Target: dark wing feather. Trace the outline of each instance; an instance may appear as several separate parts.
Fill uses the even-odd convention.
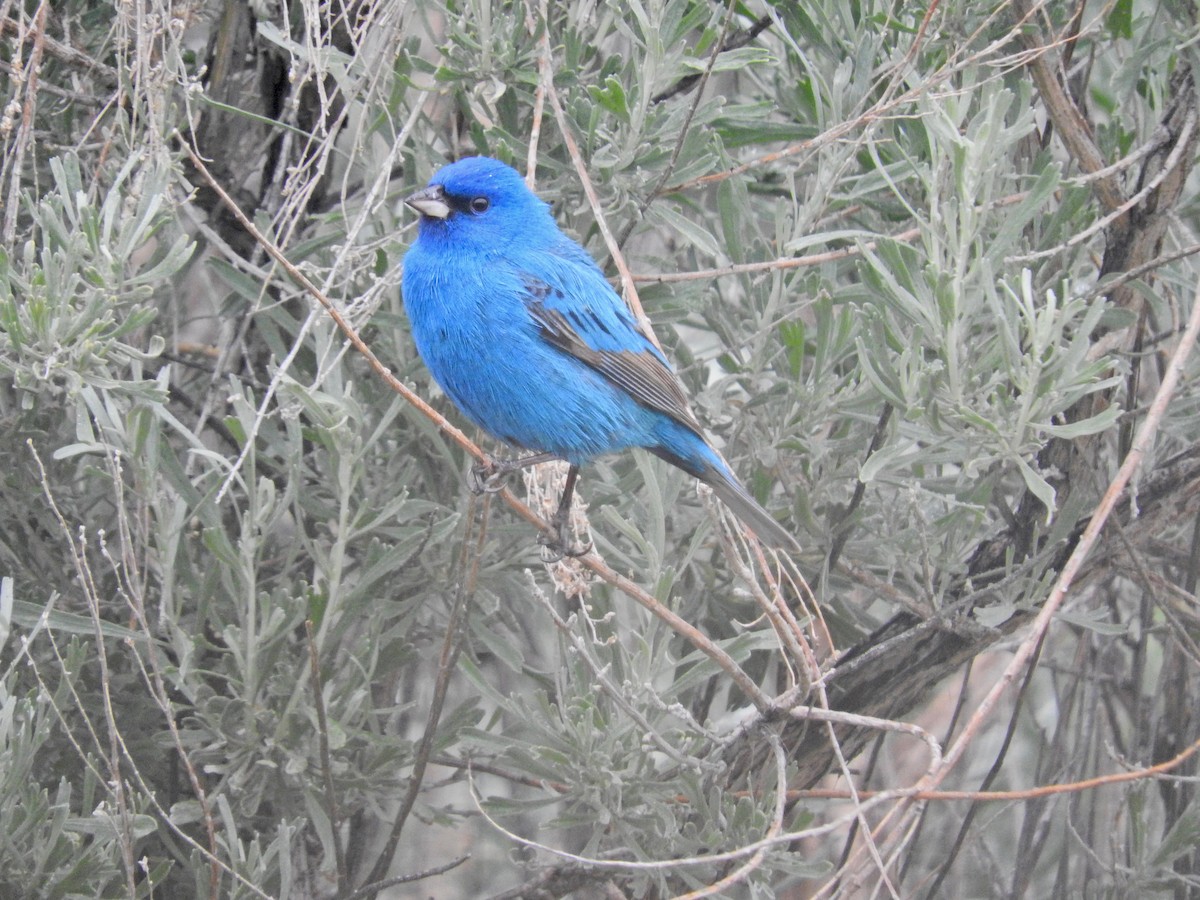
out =
[[[606,321],[589,308],[576,308],[566,312],[548,305],[545,300],[556,293],[541,280],[527,276],[524,281],[528,291],[526,305],[544,340],[597,371],[644,406],[662,413],[702,435],[701,427],[691,410],[677,377],[649,340],[632,321],[632,317]],[[603,333],[617,342],[643,344],[647,349],[596,349],[580,336],[580,330],[590,333]],[[614,328],[628,329],[629,335],[613,335]]]

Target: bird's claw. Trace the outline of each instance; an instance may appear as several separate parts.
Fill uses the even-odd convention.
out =
[[[473,494],[477,495],[485,493],[497,493],[505,487],[504,481],[510,471],[497,462],[493,461],[486,463],[482,463],[472,466],[469,475],[469,488]]]
[[[550,564],[561,561],[565,558],[578,558],[586,555],[591,552],[594,544],[590,541],[581,543],[572,541],[566,522],[552,522],[555,531],[551,534],[543,533],[538,536],[538,543],[541,548],[541,559],[544,564]]]
[[[541,559],[544,564],[551,564],[561,561],[565,558],[578,558],[586,555],[591,552],[594,544],[590,541],[583,543],[574,543],[564,547],[557,538],[543,536],[537,541],[541,547]]]
[[[470,469],[469,482],[470,490],[475,494],[500,492],[504,487],[504,479],[509,475],[533,465],[549,461],[558,458],[550,453],[537,453],[527,456],[500,460],[489,458],[475,465]]]
[[[570,466],[559,507],[549,521],[550,529],[539,536],[538,541],[542,548],[541,555],[544,563],[554,563],[566,558],[576,558],[584,556],[591,552],[593,545],[590,541],[582,543],[573,541],[569,526],[570,510],[577,470],[577,466]],[[468,480],[470,489],[474,494],[493,493],[503,490],[505,478],[510,474],[534,464],[550,461],[556,457],[549,453],[540,453],[510,460],[497,460],[489,458],[471,467]]]

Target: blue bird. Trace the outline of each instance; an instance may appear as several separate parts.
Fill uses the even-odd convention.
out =
[[[642,329],[588,253],[559,229],[549,209],[510,166],[488,157],[469,157],[441,168],[424,188],[403,201],[420,214],[418,236],[404,258],[402,290],[416,348],[440,386],[467,417],[487,433],[534,454],[489,468],[490,478],[539,462],[562,458],[570,464],[562,501],[554,517],[560,553],[582,553],[567,549],[567,518],[579,467],[603,455],[641,446],[706,483],[762,540],[797,550],[797,541],[751,497],[706,438],[666,357]]]

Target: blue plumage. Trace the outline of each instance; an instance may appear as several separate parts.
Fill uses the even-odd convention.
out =
[[[585,250],[559,230],[547,205],[529,190],[517,172],[497,160],[475,156],[443,167],[425,188],[405,200],[421,214],[418,237],[404,258],[403,295],[417,349],[439,384],[466,416],[487,432],[515,446],[560,457],[576,468],[602,455],[641,446],[704,481],[765,541],[795,548],[795,540],[751,498],[704,436],[669,362],[646,335]]]

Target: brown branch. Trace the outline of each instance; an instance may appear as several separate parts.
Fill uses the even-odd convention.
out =
[[[623,247],[636,225],[643,217],[653,202],[660,197],[665,186],[674,172],[683,146],[707,84],[719,55],[727,49],[727,37],[737,4],[735,0],[729,0],[718,39],[710,55],[704,70],[698,77],[699,82],[678,134],[668,163],[654,186],[645,196],[639,205],[636,214],[630,218],[617,241],[617,245]],[[688,76],[694,81],[697,76]]]
[[[421,791],[424,775],[430,760],[450,681],[465,636],[467,611],[475,592],[486,533],[492,495],[485,493],[481,499],[472,496],[469,513],[465,518],[465,530],[458,570],[459,576],[454,604],[447,624],[435,679],[433,695],[422,735],[416,749],[408,788],[386,842],[368,878],[368,882],[383,883],[395,855],[403,829]],[[477,534],[472,535],[477,504],[480,524]],[[373,897],[378,891],[367,894]]]
[[[629,306],[646,336],[661,350],[661,346],[654,334],[650,323],[640,302],[632,275],[618,244],[608,225],[598,196],[588,174],[586,165],[554,84],[552,66],[546,65],[543,82],[560,131],[606,246],[617,269],[625,301]]]
[[[323,695],[323,683],[320,672],[319,655],[312,618],[307,618],[304,623],[307,640],[315,709],[317,714],[318,736],[321,771],[330,821],[330,834],[334,846],[336,881],[338,893],[343,891],[347,883],[346,863],[341,840],[341,819],[333,779],[326,711]]]
[[[1200,750],[1199,739],[1172,758],[1157,764],[1068,783],[1042,785],[1033,788],[993,791],[929,790],[896,791],[882,790],[860,790],[855,793],[862,799],[890,796],[902,796],[906,799],[922,801],[953,802],[959,801],[1001,803],[1023,802],[1064,794],[1080,793],[1112,785],[1134,782],[1165,775],[1177,768]],[[788,791],[789,800],[816,799],[850,800],[850,791],[838,789],[807,789]]]
[[[45,28],[49,5],[48,0],[41,0],[34,15],[34,20],[31,30],[32,49],[22,76],[24,95],[20,118],[10,152],[4,161],[5,167],[10,167],[11,184],[8,197],[4,204],[3,244],[12,247],[15,238],[17,217],[20,206],[20,192],[24,173],[23,162],[32,137],[34,113],[36,109],[41,62],[46,42]],[[26,36],[22,25],[19,29],[20,44]]]
[[[703,280],[734,275],[752,274],[766,271],[787,270],[815,266],[857,256],[866,250],[873,250],[879,245],[877,240],[864,242],[861,246],[851,247],[798,257],[788,257],[757,262],[734,264],[713,269],[697,270],[690,272],[632,275],[633,281],[641,283],[671,283]],[[913,228],[885,238],[897,242],[908,242],[920,237],[920,228]]]
[[[1057,75],[1052,49],[1058,44],[1045,45],[1038,41],[1031,31],[1035,13],[1027,0],[1012,0],[1021,39],[1031,53],[1028,62],[1031,75],[1043,99],[1049,116],[1068,151],[1086,174],[1095,174],[1105,169],[1106,164],[1093,139],[1090,127]],[[1108,210],[1117,210],[1125,200],[1115,176],[1109,175],[1094,181],[1094,189],[1102,205]]]
[[[344,900],[359,900],[366,897],[373,897],[381,890],[402,884],[407,884],[433,877],[448,872],[472,858],[470,854],[464,854],[448,862],[419,872],[384,879],[366,885],[345,896]]]
[[[723,33],[713,55],[739,48],[747,45],[770,27],[773,23],[772,17],[768,14],[761,17],[749,28],[728,37]],[[684,77],[670,87],[665,89],[651,98],[651,103],[659,104],[679,94],[689,91],[702,78],[701,74],[695,73]]]

